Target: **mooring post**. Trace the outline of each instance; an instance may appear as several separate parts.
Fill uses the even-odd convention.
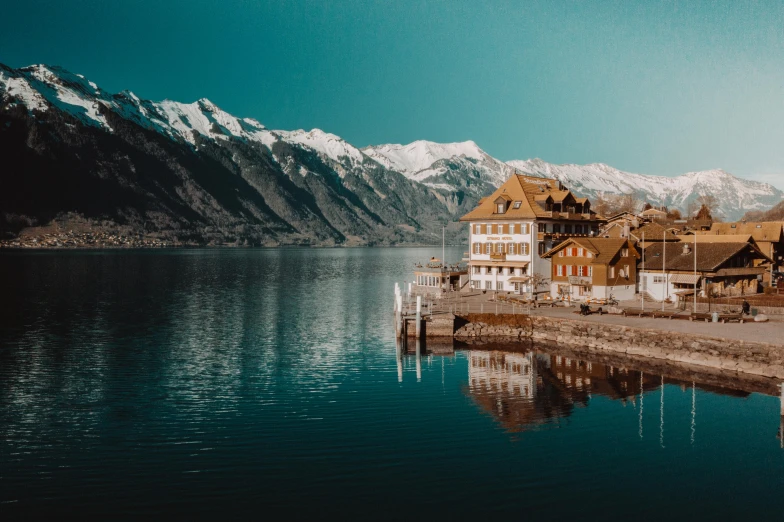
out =
[[[396,317],[396,333],[399,338],[402,333],[402,295],[397,294],[396,299],[397,306]]]
[[[780,386],[781,394],[781,415],[784,416],[784,384],[783,382]]]
[[[415,327],[416,335],[416,339],[419,340],[421,336],[421,311],[422,305],[421,296],[417,296],[416,305]]]
[[[402,382],[403,373],[402,356],[402,348],[401,339],[396,339],[396,360],[397,366],[398,382]]]
[[[417,382],[421,382],[421,341],[418,337],[416,340],[416,370]]]

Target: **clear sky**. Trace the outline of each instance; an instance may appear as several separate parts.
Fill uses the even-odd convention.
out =
[[[319,128],[338,134],[357,146],[422,139],[445,142],[472,139],[490,154],[504,160],[537,157],[556,163],[604,162],[634,172],[669,175],[718,167],[742,176],[771,181],[784,189],[784,2],[778,1],[535,1],[391,0],[387,1],[115,0],[6,1],[0,10],[0,62],[16,67],[37,63],[59,65],[86,76],[111,92],[128,89],[145,98],[192,101],[205,96],[234,115],[254,117],[272,129]]]

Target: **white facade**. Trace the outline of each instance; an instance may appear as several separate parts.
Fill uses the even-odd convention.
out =
[[[670,281],[672,274],[659,272],[639,272],[639,285],[641,293],[646,293],[652,298],[658,301],[665,301],[668,299],[675,301],[677,297],[675,292],[679,290],[675,288],[674,284]]]
[[[504,392],[525,398],[534,398],[536,390],[537,374],[532,352],[523,354],[481,351],[469,351],[468,380],[471,393]]]
[[[533,220],[494,220],[471,222],[469,232],[469,274],[472,287],[476,289],[522,293],[531,293],[530,281],[523,283],[524,278],[528,278],[534,273],[539,274],[546,279],[550,278],[551,263],[549,259],[542,259],[539,255],[551,247],[552,241],[538,241],[538,223]],[[543,286],[536,290],[541,291]]]

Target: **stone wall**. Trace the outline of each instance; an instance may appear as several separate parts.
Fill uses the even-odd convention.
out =
[[[729,341],[725,339],[618,325],[539,316],[495,316],[491,314],[470,314],[459,319],[466,321],[455,333],[455,339],[465,342],[488,341],[541,341],[573,346],[592,353],[622,353],[678,362],[705,367],[784,379],[784,347],[765,343],[745,341]]]

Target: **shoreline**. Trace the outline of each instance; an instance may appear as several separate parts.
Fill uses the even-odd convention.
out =
[[[455,341],[467,344],[542,342],[575,348],[588,353],[603,354],[623,354],[688,364],[694,366],[784,380],[784,346],[757,340],[731,338],[687,332],[633,326],[543,315],[534,316],[524,315],[465,314],[454,316],[455,329],[453,336]]]

